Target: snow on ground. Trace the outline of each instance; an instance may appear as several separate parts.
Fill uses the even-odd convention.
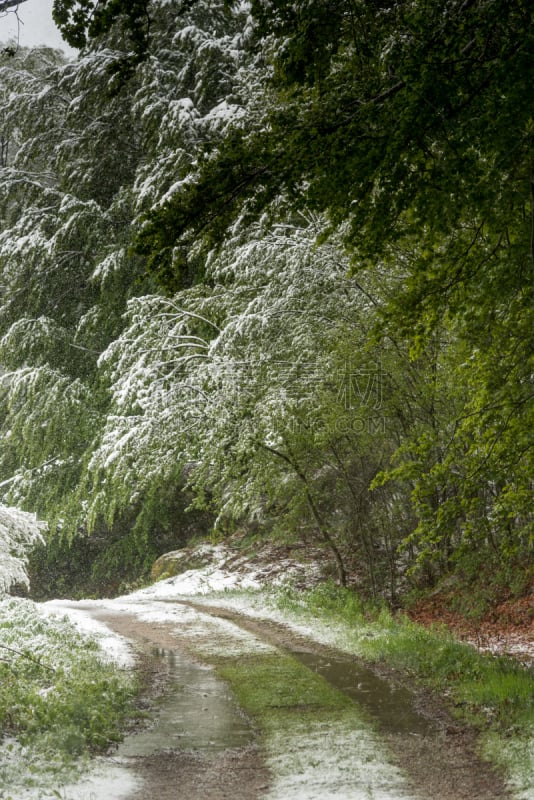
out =
[[[218,655],[231,656],[237,658],[248,654],[273,652],[275,648],[263,642],[252,634],[243,630],[230,621],[214,618],[183,605],[156,601],[131,601],[131,598],[106,601],[106,608],[116,613],[135,614],[140,620],[145,622],[175,625],[181,639],[188,639],[192,644],[196,653],[201,656]]]
[[[190,609],[163,601],[176,600],[232,590],[259,589],[261,585],[255,574],[232,570],[224,567],[232,552],[223,545],[203,545],[196,549],[196,555],[209,557],[212,561],[200,569],[189,569],[178,576],[165,579],[124,597],[113,599],[72,601],[68,600],[53,600],[39,605],[44,613],[68,617],[81,632],[95,637],[106,656],[121,666],[133,666],[133,654],[127,640],[111,631],[105,624],[94,619],[90,612],[96,608],[109,610],[110,612],[134,614],[144,621],[156,623],[179,624],[181,628],[186,627],[191,636],[213,639],[213,648],[218,647],[222,651],[225,645],[223,633],[225,625],[238,629],[230,623],[212,620]],[[241,640],[240,653],[252,648],[253,637],[242,630],[232,638],[233,653],[237,654],[237,638]],[[212,637],[207,637],[207,628],[211,628]],[[255,648],[260,645],[256,639]]]
[[[274,777],[272,785],[264,800],[350,800],[406,800],[410,797],[401,771],[390,763],[379,738],[355,713],[351,718],[333,725],[329,721],[302,719],[288,720],[283,730],[279,729],[270,735],[267,745],[267,762]]]
[[[202,561],[204,566],[183,570],[176,576],[160,580],[148,587],[129,596],[139,599],[146,598],[171,599],[185,595],[199,595],[235,589],[258,589],[265,585],[276,586],[289,580],[299,579],[309,584],[317,580],[320,569],[318,562],[314,561],[304,564],[288,555],[289,548],[264,546],[260,556],[252,557],[224,544],[215,545],[203,544],[191,550],[178,551],[170,555],[175,557],[178,569],[181,561]]]
[[[204,642],[205,654],[217,651],[237,656],[253,651],[268,651],[269,646],[227,621],[213,619],[180,605],[175,605],[168,601],[218,597],[216,602],[226,602],[227,593],[235,592],[230,605],[247,613],[261,615],[254,607],[254,603],[261,602],[257,596],[269,576],[269,584],[279,584],[296,574],[302,575],[304,569],[289,558],[279,560],[274,571],[263,564],[251,569],[245,557],[237,557],[232,549],[224,545],[202,545],[195,550],[195,555],[211,559],[205,566],[185,571],[180,575],[161,580],[149,586],[122,597],[113,599],[72,601],[68,600],[53,600],[39,605],[44,613],[68,617],[81,632],[95,637],[106,656],[122,667],[132,666],[134,657],[127,641],[91,616],[91,611],[97,608],[116,613],[136,614],[142,621],[180,625],[181,631],[187,629],[188,635]],[[316,567],[310,564],[309,571],[314,574]],[[305,628],[305,632],[311,634],[311,628]],[[269,615],[275,611],[269,608]]]
[[[135,658],[131,646],[125,638],[114,633],[104,624],[91,617],[88,609],[90,605],[81,603],[75,604],[71,601],[65,600],[52,600],[37,606],[44,615],[66,617],[73,623],[80,633],[90,636],[96,639],[104,656],[113,661],[120,667],[129,668],[135,665]],[[98,602],[94,600],[93,605]]]
[[[80,780],[70,784],[64,784],[59,788],[46,789],[41,787],[26,788],[17,788],[17,795],[8,795],[6,800],[127,800],[141,784],[129,770],[119,764],[110,764],[109,759],[99,757],[93,761],[92,769]]]
[[[109,760],[99,759],[88,776],[74,784],[63,786],[61,790],[61,800],[93,800],[100,798],[107,800],[125,800],[132,796],[133,792],[141,786],[141,782],[132,775],[131,771],[115,763],[110,767]],[[57,800],[57,793],[53,798]]]
[[[189,570],[178,576],[162,580],[129,596],[138,599],[172,599],[185,595],[192,595],[205,594],[232,589],[241,589],[260,588],[260,583],[255,574],[245,575],[230,571],[213,564],[202,568]]]
[[[238,611],[259,617],[265,616],[290,625],[296,630],[307,635],[319,636],[322,643],[343,647],[339,640],[343,630],[324,626],[318,629],[316,620],[310,627],[296,621],[267,602],[269,597],[259,590],[275,588],[290,580],[298,579],[316,581],[320,567],[315,563],[303,565],[290,558],[277,558],[275,565],[267,565],[258,560],[250,563],[246,556],[236,557],[235,552],[225,545],[201,545],[195,552],[203,556],[211,557],[211,563],[198,569],[190,569],[175,577],[161,580],[146,588],[128,595],[128,599],[134,602],[146,600],[178,600],[193,596],[202,602],[202,596],[217,594],[216,603]],[[527,665],[534,665],[534,639],[516,631],[510,630],[494,636],[486,636],[482,639],[466,638],[470,644],[485,652],[513,655]],[[241,595],[242,590],[252,590],[249,594]]]
[[[251,568],[246,558],[236,559],[230,548],[220,544],[214,547],[203,545],[196,551],[199,555],[212,557],[212,562],[198,569],[190,569],[176,576],[158,581],[151,585],[116,600],[106,601],[112,608],[126,610],[128,605],[132,613],[138,613],[140,605],[144,606],[143,619],[158,621],[169,621],[172,614],[172,609],[183,608],[171,605],[169,601],[186,601],[194,597],[196,604],[213,603],[254,617],[269,619],[286,624],[294,631],[323,643],[343,649],[343,628],[319,623],[318,620],[297,622],[291,615],[285,613],[269,602],[269,590],[286,582],[298,574],[303,575],[303,566],[298,567],[292,559],[281,559],[277,564],[273,581],[272,572],[259,565]],[[315,577],[318,566],[312,564],[304,568]]]
[[[223,566],[229,553],[219,546],[213,562],[197,570],[188,570],[181,575],[160,581],[152,586],[121,598],[99,601],[53,601],[43,605],[47,613],[65,614],[83,631],[95,635],[109,655],[123,660],[130,654],[122,639],[111,634],[103,624],[91,619],[91,613],[104,610],[117,614],[135,614],[141,621],[175,626],[181,641],[186,640],[192,652],[201,657],[223,655],[238,658],[245,655],[276,653],[275,648],[229,621],[209,616],[173,600],[205,599],[208,594],[220,604],[224,602],[249,614],[266,615],[259,591],[262,581],[255,575],[236,573]],[[273,775],[273,781],[265,800],[327,800],[341,798],[345,800],[410,800],[402,773],[393,764],[387,751],[372,727],[355,708],[349,719],[337,720],[289,719],[283,729],[268,731],[265,740],[267,764]],[[86,782],[87,791],[93,785],[93,796],[98,796],[97,774]],[[237,588],[250,590],[233,596],[224,594]],[[81,788],[74,787],[76,799],[85,797]],[[302,630],[311,635],[311,627],[302,626]],[[269,607],[269,618],[275,614]],[[67,792],[67,800],[75,797]]]
[[[493,655],[500,655],[504,653],[513,656],[526,665],[534,666],[534,638],[526,639],[524,633],[519,633],[512,630],[493,635],[487,635],[475,639],[467,636],[466,641],[483,652],[491,653]]]
[[[293,616],[276,607],[269,599],[269,590],[295,578],[316,580],[319,567],[316,563],[303,565],[288,557],[277,558],[275,565],[265,563],[265,559],[253,561],[226,545],[203,544],[191,551],[190,556],[208,559],[209,563],[199,568],[187,570],[176,576],[160,580],[149,586],[118,599],[104,601],[110,609],[127,612],[126,604],[130,605],[129,612],[138,613],[140,604],[144,606],[144,620],[150,612],[152,620],[167,621],[172,622],[172,612],[163,603],[194,598],[197,603],[212,603],[259,618],[268,618],[288,625],[297,632],[315,639],[321,643],[354,652],[354,638],[347,643],[344,627],[322,624],[316,619],[296,621]],[[97,601],[82,601],[71,609],[68,601],[52,601],[42,606],[51,613],[67,614],[80,629],[96,635],[108,656],[125,665],[132,656],[125,642],[90,617],[88,610]],[[534,664],[534,641],[512,632],[508,636],[469,642],[475,647],[495,654],[506,653],[517,656],[525,663]],[[150,603],[159,603],[149,612],[147,608]]]
[[[143,621],[174,626],[200,657],[221,654],[237,657],[276,650],[231,622],[207,616],[179,602],[194,599],[197,605],[216,604],[247,615],[283,623],[296,632],[348,652],[357,653],[357,637],[347,635],[346,626],[327,625],[307,614],[297,621],[293,615],[277,607],[269,596],[269,588],[298,573],[290,559],[277,565],[275,573],[260,564],[250,564],[223,545],[203,546],[202,554],[211,558],[209,563],[197,569],[189,569],[177,576],[161,580],[146,588],[116,599],[78,602],[54,601],[43,605],[45,612],[66,615],[83,631],[95,636],[108,656],[127,666],[132,663],[131,651],[123,638],[111,633],[105,625],[91,618],[91,611],[104,609],[116,614],[135,614]],[[338,798],[357,800],[408,800],[409,796],[402,774],[393,764],[375,731],[356,711],[349,724],[332,725],[320,720],[290,720],[283,730],[269,731],[265,741],[268,765],[273,775],[273,782],[265,800],[328,800]],[[76,792],[65,800],[76,800],[85,796]],[[532,786],[529,781],[526,795],[519,793],[517,798],[526,798]],[[361,635],[372,635],[361,630]]]

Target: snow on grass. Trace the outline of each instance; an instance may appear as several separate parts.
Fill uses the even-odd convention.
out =
[[[273,783],[264,800],[359,800],[402,800],[411,797],[401,771],[391,764],[379,738],[355,711],[334,724],[329,720],[288,716],[283,727],[278,727],[270,733],[267,739],[267,763],[274,777]]]
[[[381,633],[373,626],[361,622],[357,627],[350,627],[344,622],[336,623],[319,619],[309,608],[300,607],[296,616],[294,609],[287,609],[279,605],[280,597],[269,591],[228,592],[196,599],[197,606],[205,605],[207,611],[210,604],[260,619],[282,623],[294,632],[318,642],[355,655],[367,655],[369,641],[377,637],[389,635],[386,628]],[[488,731],[482,736],[481,745],[490,762],[500,764],[506,770],[511,793],[515,800],[534,800],[534,732],[526,729],[507,739],[495,732]],[[328,794],[328,788],[307,795],[306,784],[302,782],[301,795],[298,781],[276,794],[268,794],[268,800],[311,800],[316,797],[320,799],[337,796]],[[386,788],[376,794],[376,787],[361,797],[386,798],[391,796]],[[273,769],[277,775],[285,770],[285,762],[275,759]],[[359,793],[349,797],[360,798]],[[314,747],[311,741],[308,747]],[[397,797],[394,790],[392,797]]]
[[[128,668],[134,666],[135,658],[128,640],[110,630],[108,626],[92,617],[89,610],[91,606],[98,605],[97,601],[81,604],[74,604],[70,601],[62,600],[54,600],[38,605],[43,614],[49,617],[67,618],[81,634],[92,637],[97,643],[104,658],[122,668]]]
[[[134,776],[131,770],[116,763],[109,764],[109,760],[99,758],[88,775],[76,782],[62,787],[59,796],[62,800],[95,800],[99,797],[103,800],[127,800],[141,785],[141,781]],[[50,800],[58,800],[58,794],[51,795]],[[48,800],[48,798],[40,797],[39,800]]]
[[[51,788],[42,787],[24,788],[16,788],[16,794],[0,794],[0,796],[4,800],[127,800],[141,786],[141,782],[128,769],[103,758],[94,759],[91,770],[78,781]],[[18,766],[20,770],[20,754],[19,756]]]
[[[503,766],[510,773],[509,785],[515,800],[532,800],[534,796],[534,729],[524,731],[523,735],[506,740],[494,733],[490,733],[485,737],[484,752],[490,759]]]
[[[273,589],[294,573],[294,562],[281,560],[274,573],[262,563],[248,563],[245,556],[223,545],[204,545],[189,554],[210,562],[115,600],[83,601],[75,604],[58,601],[45,604],[46,613],[67,614],[80,630],[96,635],[100,645],[118,663],[128,664],[129,651],[122,637],[116,637],[102,624],[90,618],[95,609],[134,615],[146,623],[171,626],[190,652],[206,661],[251,656],[276,656],[277,650],[229,621],[211,617],[184,604],[193,600],[198,607],[215,605],[256,618],[283,623],[295,632],[323,644],[357,655],[365,654],[370,638],[378,636],[376,629],[362,621],[357,627],[320,619],[308,608],[295,607],[295,594],[286,586],[285,593]],[[356,800],[402,800],[411,796],[403,777],[371,724],[355,708],[343,718],[335,720],[313,715],[288,715],[283,724],[266,728],[264,742],[273,782],[264,800],[327,800],[337,798]],[[510,743],[510,747],[520,748],[513,780],[514,797],[524,800],[534,797],[532,751],[525,757],[533,740],[525,738]],[[65,794],[65,800],[83,798],[83,793]],[[509,768],[513,753],[501,753]],[[283,596],[291,597],[291,603],[283,607]],[[108,792],[107,797],[119,800],[121,796]]]
[[[319,719],[304,712],[300,714],[290,713],[268,725],[264,732],[267,763],[273,776],[273,783],[265,800],[327,800],[331,798],[351,800],[401,800],[410,798],[402,773],[392,764],[390,757],[371,724],[355,708],[342,714],[322,714]],[[121,602],[118,606],[131,613],[136,610],[141,619],[152,622],[178,622],[177,631],[182,642],[186,639],[192,652],[204,659],[222,657],[229,659],[253,655],[275,655],[281,651],[227,620],[209,617],[187,606],[153,602],[142,606]]]
[[[402,774],[391,762],[387,752],[371,725],[355,710],[331,718],[324,715],[320,718],[290,714],[284,716],[283,725],[270,724],[264,732],[267,762],[273,775],[273,785],[265,796],[266,800],[328,800],[332,798],[347,800],[408,800],[409,796]],[[104,601],[83,601],[70,608],[63,603],[56,606],[70,612],[79,611],[79,618],[88,631],[91,627],[86,620],[92,609],[106,609],[114,613],[135,614],[141,621],[175,627],[181,642],[194,654],[205,660],[260,655],[276,655],[277,649],[229,621],[210,617],[183,604],[149,600],[142,594],[142,599],[122,598]],[[74,800],[91,796],[80,789],[93,787],[93,797],[101,797],[92,782],[93,778],[61,795],[66,800]],[[106,783],[114,774],[104,772],[101,778],[101,787],[106,789],[105,798],[121,799],[113,791],[113,786]]]
[[[0,742],[0,796],[6,800],[42,800],[59,797],[60,788],[83,768],[90,750],[104,748],[117,738],[131,698],[132,688],[129,676],[105,663],[94,636],[82,635],[64,614],[57,616],[30,601],[17,598],[0,599],[0,727],[4,735]]]
[[[240,575],[212,564],[199,569],[190,569],[178,576],[163,580],[151,586],[134,593],[131,597],[138,599],[169,599],[178,598],[185,595],[199,595],[231,589],[240,589],[259,588],[260,585],[255,575]]]
[[[282,623],[295,632],[318,642],[355,655],[366,656],[373,641],[390,636],[386,620],[381,631],[361,619],[357,626],[320,619],[311,609],[299,604],[297,595],[286,586],[285,591],[279,592],[283,579],[283,571],[277,573],[278,588],[264,580],[260,570],[255,567],[248,589],[241,588],[233,576],[209,584],[210,567],[188,572],[169,581],[164,581],[151,587],[151,596],[178,600],[193,596],[197,606],[217,605],[250,617]],[[346,753],[349,749],[352,755],[346,764],[340,755],[340,762],[344,769],[358,769],[358,758],[354,760],[352,754],[356,745],[344,742],[342,730],[334,728],[331,736],[338,737],[332,746],[333,750],[323,750],[316,771],[313,765],[301,769],[299,753],[314,751],[318,747],[316,739],[321,733],[314,731],[313,725],[293,737],[289,729],[273,733],[268,740],[269,762],[276,780],[267,800],[312,800],[316,798],[343,797],[399,798],[403,796],[400,789],[389,786],[390,779],[395,783],[395,778],[382,754],[377,759],[378,770],[384,777],[385,783],[381,787],[376,781],[377,775],[371,776],[373,767],[367,764],[364,750],[361,755],[365,766],[362,780],[354,773],[348,782],[353,786],[359,786],[347,795],[335,776],[337,768],[334,753]],[[487,735],[482,743],[490,759],[502,763],[509,775],[511,791],[517,800],[531,800],[534,796],[534,739],[527,730],[507,741],[496,735]],[[522,639],[512,648],[509,641],[507,651],[514,651],[528,664],[532,652]],[[355,736],[359,747],[369,740],[368,734]],[[212,591],[198,590],[204,579]],[[380,752],[372,742],[369,753]],[[241,577],[246,576],[246,570],[239,564]],[[369,785],[365,785],[365,775],[371,775]],[[194,572],[199,574],[200,583],[195,583]],[[284,608],[284,596],[291,601]],[[221,641],[221,652],[227,645]]]

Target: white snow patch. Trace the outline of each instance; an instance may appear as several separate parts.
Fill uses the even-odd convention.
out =
[[[202,568],[189,570],[178,576],[161,581],[130,596],[141,599],[148,598],[169,598],[187,595],[201,595],[233,589],[240,589],[259,588],[260,584],[254,575],[241,575],[225,570],[213,565]]]
[[[91,605],[100,606],[97,601],[74,604],[71,600],[52,600],[37,606],[45,615],[65,617],[84,635],[89,635],[96,639],[103,654],[106,659],[115,663],[122,668],[131,668],[135,663],[135,658],[131,647],[127,639],[113,632],[103,623],[92,618],[88,609]]]
[[[493,636],[486,636],[482,639],[475,639],[468,637],[466,641],[481,651],[489,653],[493,655],[508,655],[515,656],[518,660],[526,665],[534,665],[534,638],[527,639],[524,634],[516,633],[509,631],[502,634]]]
[[[205,557],[210,559],[210,563],[202,567],[187,570],[176,576],[161,580],[148,587],[127,595],[125,599],[130,601],[147,600],[178,600],[186,597],[245,590],[258,590],[266,586],[279,586],[291,578],[306,574],[311,579],[317,576],[320,567],[316,564],[300,564],[288,558],[279,559],[275,565],[251,565],[246,555],[236,555],[235,551],[225,545],[215,545],[205,544],[196,547],[191,556],[196,557]]]
[[[256,571],[238,572],[228,569],[223,566],[228,557],[228,550],[221,545],[216,548],[211,548],[214,562],[201,568],[188,570],[177,576],[162,580],[148,587],[126,596],[127,600],[168,599],[178,599],[184,596],[204,595],[215,592],[222,592],[234,589],[259,589],[261,584]],[[200,555],[204,554],[207,548],[200,548],[195,552]]]
[[[274,782],[264,800],[355,800],[406,800],[410,797],[402,773],[390,761],[383,745],[368,724],[359,719],[355,713],[344,723],[332,724],[332,721],[299,719],[288,719],[286,725],[270,734],[267,746],[268,752],[267,763],[274,776]]]
[[[107,800],[127,800],[141,785],[141,781],[133,774],[131,770],[116,763],[110,763],[102,758],[97,760],[91,772],[75,783],[63,786],[55,792],[49,793],[28,794],[27,800],[57,800],[58,796],[62,800],[95,800],[101,798]],[[20,800],[26,800],[25,794]]]

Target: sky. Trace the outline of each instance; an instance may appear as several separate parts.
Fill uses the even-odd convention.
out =
[[[28,0],[21,2],[18,11],[19,22],[15,13],[9,12],[0,15],[0,42],[4,42],[10,39],[18,39],[21,46],[31,47],[43,44],[52,47],[61,49],[69,55],[73,56],[77,53],[62,40],[61,36],[52,19],[52,10],[53,0]]]

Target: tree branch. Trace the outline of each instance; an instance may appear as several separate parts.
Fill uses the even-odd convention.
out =
[[[12,9],[17,9],[20,4],[27,0],[0,0],[0,14],[5,13]]]
[[[303,484],[308,507],[315,522],[319,533],[334,555],[338,570],[339,579],[342,586],[347,586],[347,577],[345,568],[341,554],[336,544],[324,526],[322,522],[320,514],[313,497],[307,477],[293,458],[285,454],[277,449],[262,442],[258,442],[259,446],[283,460],[292,467],[298,477]]]
[[[49,665],[45,664],[38,659],[26,653],[0,643],[0,648],[1,648],[15,654],[27,659],[43,668],[55,673],[55,669]]]
[[[30,474],[33,474],[46,467],[59,461],[57,456],[48,460],[42,464],[29,470]],[[15,475],[1,482],[0,483],[0,488],[8,485],[17,479],[20,475]]]

